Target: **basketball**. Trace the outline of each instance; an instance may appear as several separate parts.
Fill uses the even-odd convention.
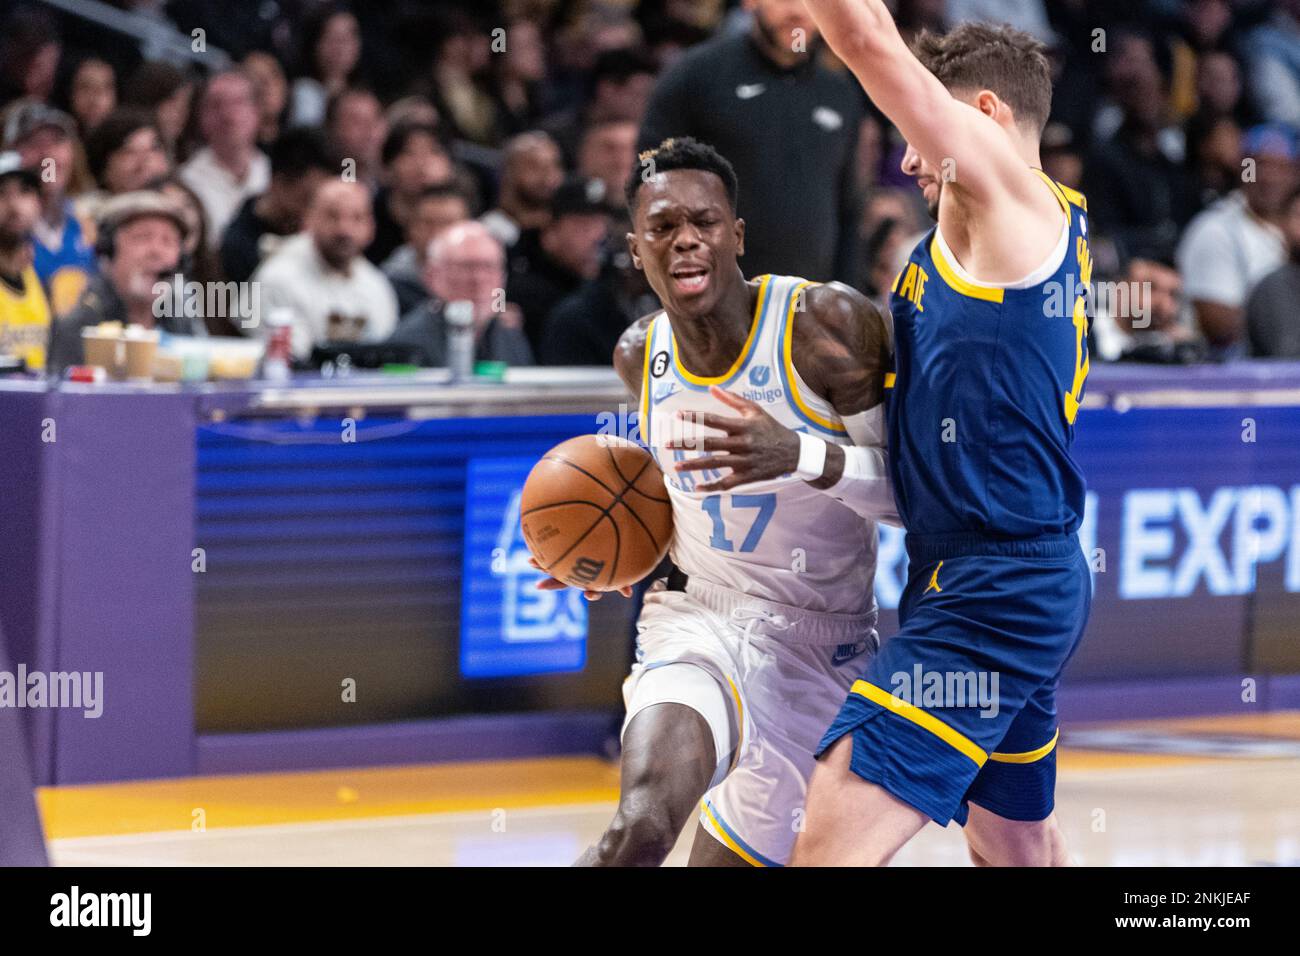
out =
[[[654,570],[666,553],[672,534],[671,504],[665,489],[662,472],[649,453],[634,442],[611,436],[585,435],[557,444],[533,467],[523,488],[520,509],[523,534],[530,552],[547,573],[572,587],[600,591],[615,590],[638,582]]]

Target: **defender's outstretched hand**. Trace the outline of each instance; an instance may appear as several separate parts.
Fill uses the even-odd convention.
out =
[[[711,386],[710,395],[739,412],[737,417],[702,413],[683,416],[688,434],[666,443],[666,448],[717,453],[678,462],[675,467],[678,472],[728,468],[732,472],[717,481],[694,486],[697,491],[727,491],[739,485],[777,478],[794,471],[799,463],[800,441],[796,433],[778,422],[759,405],[716,386]],[[708,437],[689,433],[700,428],[716,429],[726,434]]]

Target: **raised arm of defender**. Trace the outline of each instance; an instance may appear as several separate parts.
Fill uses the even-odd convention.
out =
[[[855,75],[875,105],[895,124],[911,146],[953,186],[979,203],[1034,196],[1040,189],[1026,163],[989,112],[999,107],[995,97],[973,106],[957,99],[915,56],[904,41],[882,0],[803,0],[830,47]]]

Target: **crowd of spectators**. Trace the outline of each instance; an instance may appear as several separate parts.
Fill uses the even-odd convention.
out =
[[[743,269],[847,282],[883,304],[901,263],[930,224],[916,188],[898,169],[905,144],[825,47],[800,0],[393,0],[385,2],[118,0],[108,20],[33,1],[0,6],[0,351],[57,374],[79,360],[79,328],[114,319],[192,335],[268,335],[268,326],[225,314],[161,314],[152,291],[159,279],[259,283],[263,306],[292,316],[292,354],[306,362],[315,346],[388,342],[414,347],[432,365],[446,360],[444,306],[457,299],[473,303],[478,358],[517,364],[607,364],[621,331],[656,302],[627,253],[625,184],[637,168],[637,152],[684,134],[712,143],[737,166],[747,230]],[[1137,293],[1100,296],[1089,337],[1096,359],[1181,363],[1249,356],[1300,358],[1300,0],[892,0],[904,36],[974,18],[1007,22],[1042,38],[1056,73],[1055,105],[1042,142],[1045,171],[1088,196],[1094,281]]]

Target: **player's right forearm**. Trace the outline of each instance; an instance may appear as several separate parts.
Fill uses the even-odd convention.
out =
[[[856,73],[860,67],[865,68],[873,55],[889,41],[900,39],[896,25],[888,9],[881,0],[803,0],[818,27],[819,31],[839,58]]]
[[[809,486],[832,497],[865,519],[900,525],[889,473],[887,449],[880,447],[830,444],[806,433],[800,433],[801,450],[799,475],[807,480]],[[823,446],[816,457],[822,460],[819,478],[813,479],[806,474],[803,447],[813,443]]]

